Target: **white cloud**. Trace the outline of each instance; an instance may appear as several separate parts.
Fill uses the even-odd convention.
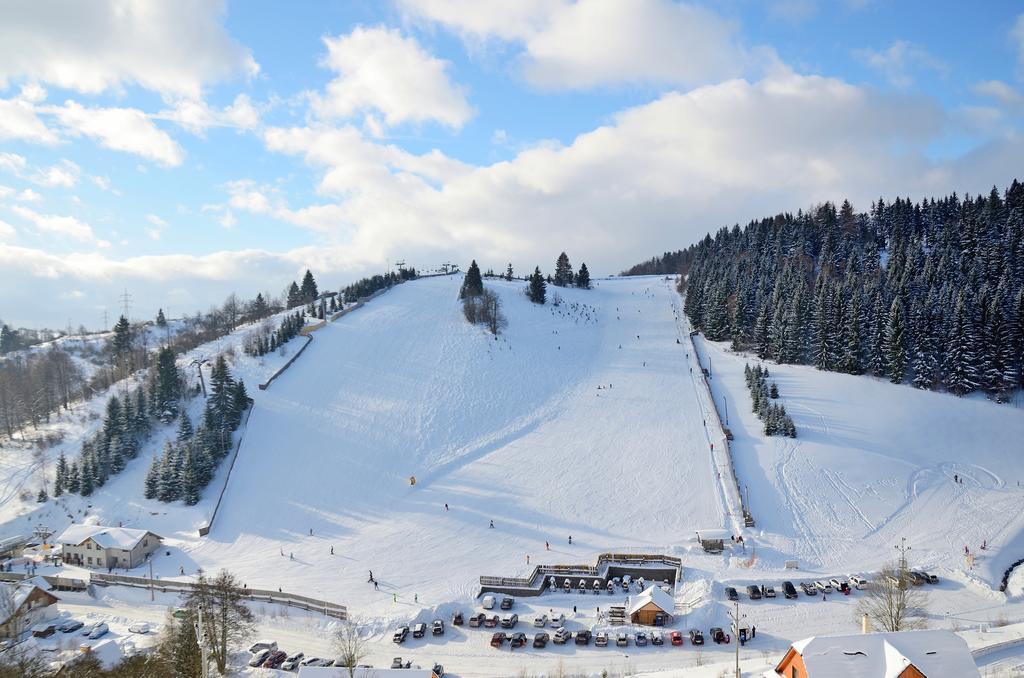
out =
[[[89,178],[92,183],[96,186],[102,190],[107,191],[112,191],[112,186],[110,180],[105,176],[90,176]]]
[[[26,220],[34,224],[37,230],[42,234],[48,234],[68,237],[80,241],[93,241],[95,237],[90,226],[74,217],[57,215],[42,214],[24,206],[11,206],[11,211]]]
[[[144,112],[133,108],[87,108],[69,99],[62,107],[54,107],[49,109],[72,136],[84,135],[93,138],[103,146],[115,150],[135,154],[166,166],[177,166],[183,162],[184,151],[168,134],[157,127]]]
[[[1008,106],[1014,106],[1024,102],[1024,97],[1020,92],[1003,81],[995,80],[989,80],[976,83],[973,88],[976,93],[994,98],[1001,103]]]
[[[183,99],[178,101],[173,109],[163,110],[152,117],[167,120],[174,122],[191,133],[201,136],[211,127],[233,127],[245,130],[255,129],[259,123],[259,114],[248,95],[240,94],[235,99],[232,104],[219,111],[210,107],[204,100]]]
[[[46,92],[36,84],[25,84],[19,95],[10,99],[0,99],[0,140],[19,140],[48,145],[55,145],[59,140],[57,133],[46,125],[37,115],[36,104],[46,98]]]
[[[864,63],[882,74],[892,85],[903,88],[908,87],[914,83],[913,71],[929,70],[943,75],[948,71],[948,67],[922,47],[903,40],[896,40],[885,50],[874,50],[869,48],[854,50],[854,55]]]
[[[778,65],[773,51],[763,48],[750,51],[739,40],[736,27],[705,7],[666,0],[577,0],[537,0],[513,3],[490,3],[461,0],[399,0],[408,16],[438,22],[473,40],[494,38],[522,45],[521,64],[524,76],[539,87],[579,89],[627,83],[650,83],[689,86],[703,84],[753,71],[770,70]]]
[[[250,51],[233,40],[223,28],[224,0],[126,0],[96,3],[35,0],[30,3],[5,3],[0,30],[0,90],[12,79],[25,77],[90,94],[120,89],[131,83],[166,95],[199,98],[205,85],[241,75],[256,75],[258,67]]]
[[[0,221],[0,241],[7,242],[17,239],[17,231],[13,226],[1,220]]]
[[[473,111],[467,101],[463,88],[453,83],[448,76],[448,63],[429,54],[413,38],[403,37],[398,30],[384,27],[358,27],[347,35],[323,39],[328,51],[321,64],[339,74],[328,84],[323,94],[313,96],[313,109],[324,119],[345,118],[360,113],[378,111],[387,125],[433,121],[457,130],[472,117]]]
[[[0,168],[10,172],[16,175],[20,175],[27,166],[27,160],[22,156],[14,153],[4,152],[0,152]]]
[[[217,220],[222,227],[226,229],[233,229],[236,224],[237,226],[237,220],[231,210],[226,210]]]
[[[0,185],[0,199],[11,196],[15,191],[11,188],[7,186]]]
[[[26,188],[18,194],[16,199],[23,202],[39,202],[42,200],[42,196],[34,190]]]
[[[149,237],[154,240],[158,240],[161,238],[163,231],[167,228],[168,224],[166,221],[157,215],[153,214],[146,215],[146,220],[150,223],[152,227],[146,229],[146,232]]]
[[[1010,37],[1016,49],[1018,62],[1021,70],[1022,77],[1024,77],[1024,13],[1018,15],[1014,24],[1010,32]]]
[[[38,171],[30,178],[33,182],[39,185],[51,187],[61,187],[70,188],[76,186],[80,173],[80,167],[75,163],[66,159],[62,159],[59,163]]]

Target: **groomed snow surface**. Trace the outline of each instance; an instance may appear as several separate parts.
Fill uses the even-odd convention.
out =
[[[597,280],[593,291],[549,289],[549,305],[536,307],[523,296],[521,282],[485,281],[502,299],[509,326],[497,339],[464,321],[458,296],[460,276],[405,283],[315,333],[311,347],[265,392],[253,382],[285,359],[274,355],[266,366],[238,354],[234,368],[245,375],[256,403],[218,519],[207,539],[195,535],[215,501],[216,479],[197,508],[141,500],[141,479],[148,461],[142,458],[90,500],[67,499],[63,508],[113,524],[152,529],[169,540],[154,562],[158,576],[170,578],[228,567],[250,587],[282,589],[343,603],[370,638],[368,662],[382,667],[398,654],[426,666],[437,660],[458,675],[551,674],[560,662],[569,671],[649,671],[728,662],[734,646],[627,648],[563,647],[502,653],[487,647],[491,629],[450,628],[444,638],[415,640],[397,649],[389,639],[395,625],[476,611],[479,575],[522,576],[536,564],[591,563],[601,551],[661,552],[682,557],[685,581],[676,590],[676,629],[728,627],[723,586],[740,587],[746,624],[758,627],[757,641],[742,650],[752,670],[780,657],[789,642],[812,635],[857,632],[857,595],[748,602],[741,587],[873,572],[896,555],[893,546],[906,536],[912,565],[938,573],[942,583],[929,588],[930,626],[973,630],[972,648],[986,646],[992,622],[1024,621],[1021,576],[1014,577],[1009,597],[994,590],[1006,565],[1024,556],[1023,415],[1020,408],[895,386],[875,379],[819,372],[807,367],[768,365],[800,437],[765,439],[751,409],[741,370],[750,358],[697,338],[697,356],[689,347],[681,300],[670,282],[657,277]],[[758,526],[745,531],[746,548],[708,556],[693,545],[696,529],[731,530],[694,386],[702,366],[711,368],[713,396],[729,417],[736,468]],[[600,628],[595,608],[624,603],[623,596],[550,594],[516,602],[520,630],[531,632],[534,613],[565,612],[569,629]],[[335,622],[294,613],[265,616],[260,633],[276,635],[285,650],[331,656],[329,634]],[[137,607],[139,618],[158,621],[165,604],[145,605],[134,591],[113,587],[97,606]],[[34,515],[62,528],[50,503]],[[6,522],[3,533],[24,532],[25,517]],[[378,591],[366,580],[370,569],[381,585]],[[798,560],[800,571],[783,569],[787,560]],[[977,556],[968,569],[964,544]]]

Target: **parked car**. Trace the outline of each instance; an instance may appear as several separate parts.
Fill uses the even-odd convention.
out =
[[[798,597],[798,593],[795,587],[791,581],[784,581],[782,585],[785,599],[794,599]]]
[[[591,633],[588,629],[584,629],[575,633],[575,645],[588,645],[591,637]]]
[[[413,628],[413,638],[421,638],[425,635],[426,631],[426,624],[421,622],[415,624]]]
[[[437,636],[444,635],[445,631],[445,625],[443,620],[439,619],[435,619],[432,624],[432,635]]]
[[[110,627],[104,622],[100,622],[99,624],[95,625],[91,631],[88,636],[89,639],[94,640],[100,638],[108,633]]]
[[[500,604],[500,609],[505,610],[509,610],[513,608],[514,602],[514,598],[510,597],[502,597]]]
[[[261,667],[273,651],[273,650],[264,648],[253,654],[248,663],[250,667]]]
[[[923,574],[926,576],[929,584],[938,584],[939,580],[938,576],[932,573],[924,572]]]
[[[408,636],[410,631],[409,627],[407,625],[403,625],[394,633],[393,638],[393,643],[400,644],[404,643]]]
[[[621,647],[628,646],[629,640],[629,635],[625,632],[619,632],[616,637],[616,646]]]
[[[443,665],[439,664],[440,663],[435,663],[432,668],[432,671],[437,678],[444,678],[445,672]]]
[[[818,595],[818,589],[811,583],[802,581],[800,585],[806,596],[814,596]]]
[[[727,637],[725,633],[722,628],[718,627],[712,627],[709,632],[709,636],[711,640],[717,644],[727,643]]]
[[[496,614],[492,616],[484,619],[483,626],[486,628],[495,628],[499,625],[500,621],[500,617]]]
[[[670,641],[673,646],[682,646],[684,642],[682,632],[677,630],[673,630],[670,635]]]
[[[511,636],[510,641],[511,647],[514,648],[522,647],[526,645],[527,639],[526,634],[522,632],[516,632]]]
[[[394,657],[391,666],[392,669],[406,669],[411,667],[411,660],[403,661],[402,657]]]
[[[569,639],[571,634],[568,630],[563,627],[559,627],[556,631],[553,636],[552,641],[556,644],[566,644]]]
[[[535,634],[533,641],[533,648],[545,648],[550,639],[549,633],[544,632],[540,632]]]
[[[814,581],[814,586],[825,594],[833,592],[832,586],[826,581],[820,580]]]
[[[602,647],[606,647],[608,644],[608,634],[604,631],[599,631],[595,636],[595,646]]]
[[[642,631],[638,631],[635,635],[634,642],[636,646],[646,646],[648,643],[648,641],[646,633]]]
[[[462,611],[458,611],[452,614],[452,626],[460,626],[464,624],[464,617]]]
[[[484,613],[478,613],[471,616],[469,620],[469,627],[479,627],[484,621],[486,617],[485,617]]]
[[[563,625],[564,621],[564,614],[560,613],[552,615],[549,619],[549,624],[550,628],[559,628]]]
[[[498,631],[500,632],[495,632],[492,636],[490,643],[492,647],[500,648],[504,643],[507,637],[504,632]]]
[[[141,634],[145,634],[149,633],[150,629],[150,625],[145,622],[138,622],[131,624],[128,628],[129,633]]]
[[[280,667],[282,670],[289,671],[295,670],[299,667],[300,663],[304,656],[304,653],[299,652],[287,657]]]
[[[262,666],[269,669],[276,669],[280,667],[283,662],[287,659],[287,653],[281,650],[277,650],[270,653],[270,654],[264,662]]]
[[[836,590],[841,590],[843,584],[847,582],[842,581],[838,578],[829,578],[828,583]]]
[[[64,633],[70,633],[80,629],[85,625],[81,621],[73,619],[69,619],[58,626],[58,630]]]
[[[501,620],[501,624],[502,628],[506,628],[510,629],[514,628],[518,623],[518,614],[512,614],[507,616]]]
[[[257,652],[262,649],[277,650],[278,646],[276,641],[271,641],[261,640],[251,645],[248,651],[252,654]]]
[[[660,630],[655,630],[650,633],[650,641],[652,645],[664,645],[664,638]]]
[[[764,590],[764,594],[765,598],[776,598],[776,593],[773,586],[766,586]]]
[[[332,662],[327,659],[316,657],[311,657],[303,660],[300,662],[300,666],[320,667],[324,667],[329,666]]]
[[[89,623],[83,625],[80,632],[82,636],[88,637],[92,631],[100,622],[93,622]]]
[[[870,581],[866,579],[857,575],[850,575],[848,579],[849,583],[855,588],[860,590],[866,588]]]
[[[495,602],[495,597],[492,595],[485,595],[482,600],[482,605],[483,609],[488,610],[493,609]]]
[[[757,600],[761,599],[761,591],[759,586],[753,585],[748,585],[746,588],[748,595],[751,600]]]
[[[548,618],[546,614],[542,615],[534,618],[533,623],[534,627],[542,628],[546,627],[548,622]]]
[[[725,593],[728,601],[737,601],[739,598],[736,588],[730,586],[725,588]]]
[[[697,629],[692,629],[689,633],[689,637],[692,645],[697,645],[699,646],[704,644],[704,639],[703,635],[701,631]]]

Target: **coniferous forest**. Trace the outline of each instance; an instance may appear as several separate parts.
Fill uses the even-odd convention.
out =
[[[1024,384],[1024,186],[1015,179],[1007,191],[960,198],[955,194],[914,203],[907,199],[874,202],[867,213],[857,213],[847,200],[838,208],[829,202],[807,212],[779,215],[720,230],[692,247],[692,266],[681,284],[686,290],[685,309],[695,328],[713,340],[732,340],[733,346],[782,363],[812,364],[819,369],[856,374],[867,373],[923,389],[944,390],[961,396],[979,390],[1001,403]]]

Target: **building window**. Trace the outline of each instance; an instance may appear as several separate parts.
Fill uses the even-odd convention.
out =
[[[87,563],[91,565],[93,563],[93,559],[90,555],[88,558],[87,556]]]
[[[90,550],[92,549],[91,542],[87,542],[86,544],[86,548]]]
[[[791,678],[798,678],[798,671],[796,667],[794,666],[795,667],[791,667]]]
[[[148,545],[148,539],[144,539],[143,542],[143,547],[147,547]]]

